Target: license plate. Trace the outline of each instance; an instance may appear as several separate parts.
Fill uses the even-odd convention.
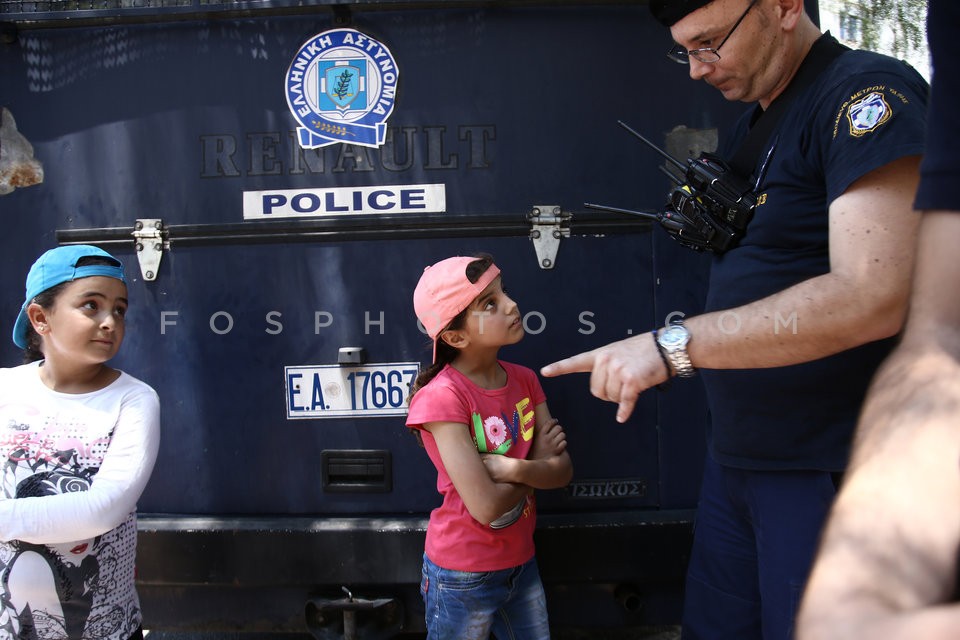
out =
[[[285,381],[288,419],[327,418],[386,416],[406,415],[410,387],[419,372],[419,362],[404,362],[349,366],[335,365],[291,366],[285,367]]]

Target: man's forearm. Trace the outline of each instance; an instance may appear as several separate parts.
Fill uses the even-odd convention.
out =
[[[937,347],[936,334],[923,333],[926,338],[906,340],[882,367],[871,388],[860,420],[850,466],[830,517],[807,588],[799,618],[799,640],[858,637],[909,638],[938,638],[945,620],[960,622],[960,610],[942,605],[952,599],[957,577],[957,543],[960,535],[960,429],[956,417],[960,411],[960,367],[955,356]],[[919,635],[912,624],[923,624],[926,631]]]
[[[792,365],[819,359],[876,340],[894,335],[902,325],[906,307],[906,290],[883,296],[866,293],[853,283],[833,274],[825,274],[797,284],[779,293],[737,308],[709,313],[691,318],[686,322],[692,337],[687,349],[696,368],[717,369],[765,368]]]

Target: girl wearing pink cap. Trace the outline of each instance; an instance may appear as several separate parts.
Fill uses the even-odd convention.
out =
[[[159,401],[152,387],[106,364],[118,352],[124,336],[127,289],[121,262],[94,246],[80,245],[53,248],[33,263],[26,280],[26,294],[13,330],[13,342],[24,350],[25,365],[0,369],[0,638],[31,640],[134,640],[142,637],[142,617],[134,580],[137,535],[135,506],[152,472],[159,443]]]
[[[438,474],[437,487],[444,501],[432,512],[427,530],[421,586],[429,640],[487,640],[491,634],[498,639],[541,640],[550,637],[545,598],[534,555],[533,534],[537,515],[533,490],[564,487],[573,475],[563,430],[550,415],[539,380],[531,369],[497,359],[500,347],[519,342],[525,333],[518,308],[502,287],[500,271],[488,255],[473,257],[452,257],[426,268],[414,292],[415,313],[434,343],[434,360],[413,384],[407,425],[418,434]]]

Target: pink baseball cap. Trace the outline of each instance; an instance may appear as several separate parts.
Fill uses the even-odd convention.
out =
[[[475,283],[470,282],[466,274],[467,265],[480,259],[476,257],[455,256],[426,267],[414,291],[414,306],[416,315],[434,342],[433,358],[435,362],[437,339],[440,333],[483,292],[500,273],[500,269],[492,263]]]

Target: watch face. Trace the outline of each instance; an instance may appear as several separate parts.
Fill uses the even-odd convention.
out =
[[[689,339],[689,332],[683,327],[678,325],[674,325],[667,328],[660,333],[660,342],[663,347],[667,349],[681,347],[685,346]]]

